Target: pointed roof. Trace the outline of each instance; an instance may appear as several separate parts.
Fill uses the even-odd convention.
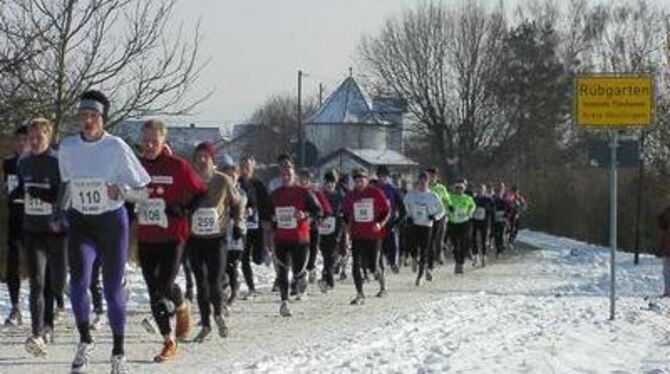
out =
[[[326,101],[308,121],[309,124],[326,124],[349,123],[379,125],[385,124],[373,110],[372,110],[359,86],[352,77],[348,77]]]

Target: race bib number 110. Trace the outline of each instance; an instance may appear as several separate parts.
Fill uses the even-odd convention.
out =
[[[73,208],[83,214],[88,215],[92,215],[104,213],[108,206],[107,183],[101,179],[80,179],[71,181],[71,190],[72,194],[71,199]]]

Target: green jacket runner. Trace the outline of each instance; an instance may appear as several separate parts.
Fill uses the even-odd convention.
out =
[[[469,221],[472,217],[476,208],[476,203],[472,197],[463,193],[464,194],[455,194],[450,196],[451,205],[454,209],[450,210],[449,218],[450,222],[457,224],[463,223]]]

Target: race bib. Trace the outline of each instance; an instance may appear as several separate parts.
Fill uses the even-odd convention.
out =
[[[455,215],[455,219],[456,223],[461,223],[467,221],[469,218],[466,210],[461,208],[457,209],[456,210]]]
[[[354,204],[354,222],[367,223],[372,222],[374,218],[374,207],[372,199],[364,199],[360,201],[355,203]]]
[[[495,221],[498,222],[503,222],[505,219],[506,212],[504,211],[496,211],[495,214]]]
[[[94,215],[103,213],[107,210],[108,204],[107,185],[105,181],[101,179],[80,179],[71,181],[72,201],[72,207],[79,212],[86,215]]]
[[[152,198],[149,199],[139,207],[138,216],[138,221],[140,225],[155,225],[164,228],[168,228],[168,219],[165,210],[166,205],[164,200],[159,198]]]
[[[321,221],[321,223],[318,230],[320,235],[330,235],[334,233],[336,229],[336,218],[332,216],[330,216]]]
[[[7,190],[10,195],[19,185],[19,180],[17,175],[15,175],[11,174],[7,176]]]
[[[221,233],[219,222],[219,216],[218,212],[216,208],[199,208],[194,214],[192,220],[192,232],[196,235],[215,235]]]
[[[26,193],[24,199],[24,211],[26,215],[39,216],[44,216],[51,215],[53,211],[52,203],[50,204],[30,195],[31,194]]]
[[[257,230],[259,227],[259,222],[258,217],[253,210],[254,209],[248,209],[247,211],[246,228],[249,230]]]
[[[277,221],[277,227],[281,229],[297,229],[297,220],[295,216],[296,211],[294,207],[279,207],[275,209],[275,214]]]
[[[478,207],[475,211],[473,216],[475,220],[481,221],[486,219],[486,209],[482,207]]]
[[[418,223],[425,223],[429,220],[428,215],[428,210],[427,206],[423,205],[416,204],[415,206],[414,204],[414,220]]]

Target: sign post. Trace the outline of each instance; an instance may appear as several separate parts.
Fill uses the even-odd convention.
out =
[[[616,290],[616,253],[618,244],[617,240],[618,230],[617,224],[618,198],[618,187],[617,183],[618,179],[617,156],[618,138],[618,131],[611,131],[610,145],[611,149],[610,157],[609,178],[610,200],[610,246],[611,250],[610,269],[610,320],[615,320]]]
[[[619,135],[625,131],[651,127],[654,122],[655,98],[653,76],[648,74],[588,74],[577,76],[575,80],[574,107],[575,111],[573,116],[575,125],[578,129],[608,131],[610,135],[609,193],[610,203],[609,221],[610,225],[610,247],[611,251],[610,266],[610,319],[614,321],[616,314],[616,257],[617,245],[618,177],[617,152]]]

